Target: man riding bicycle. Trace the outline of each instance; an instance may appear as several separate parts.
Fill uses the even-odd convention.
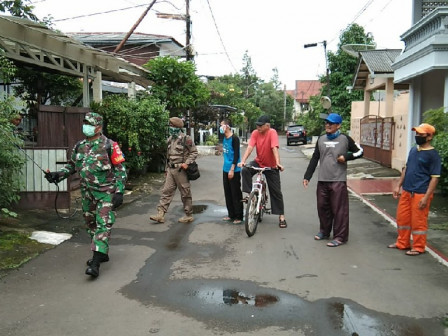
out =
[[[264,172],[267,182],[271,199],[271,213],[279,215],[279,228],[286,228],[287,225],[284,214],[284,206],[283,197],[281,189],[280,172],[285,168],[280,164],[279,147],[279,142],[278,135],[275,129],[270,128],[270,119],[268,115],[263,115],[256,121],[257,129],[252,132],[248,146],[239,165],[242,169],[242,191],[250,194],[252,185],[252,176],[257,172],[244,166],[247,159],[250,155],[255,146],[257,155],[254,161],[250,162],[250,166],[261,167],[265,167],[278,168]]]

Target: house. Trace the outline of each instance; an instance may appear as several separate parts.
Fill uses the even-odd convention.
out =
[[[397,57],[392,65],[394,72],[394,84],[409,84],[409,114],[406,123],[408,127],[407,138],[407,149],[413,142],[413,135],[409,128],[420,123],[424,112],[430,109],[435,109],[444,106],[447,113],[448,109],[448,1],[413,0],[413,8],[412,27],[401,35],[401,39],[405,44],[405,48],[402,54]]]
[[[290,95],[294,99],[295,105],[295,115],[293,116],[293,120],[297,115],[299,113],[304,113],[309,110],[310,102],[310,98],[313,96],[319,96],[322,87],[322,83],[318,80],[295,80],[295,90],[287,90],[286,93]]]
[[[135,32],[130,35],[121,49],[116,52],[114,51],[123,40],[128,33],[100,32],[73,32],[66,34],[76,40],[92,47],[111,53],[115,54],[134,64],[142,66],[148,62],[149,60],[158,56],[171,56],[186,57],[185,47],[170,36],[158,35]]]
[[[84,137],[81,131],[85,113],[89,111],[92,92],[94,101],[102,101],[102,79],[129,84],[132,89],[136,84],[146,88],[152,83],[148,79],[149,72],[145,69],[107,52],[92,48],[61,33],[50,29],[43,25],[26,19],[9,16],[0,16],[0,46],[4,51],[6,57],[20,66],[27,66],[41,71],[61,74],[79,78],[83,84],[83,107],[70,107],[41,105],[34,120],[37,136],[33,143],[24,148],[26,163],[23,169],[24,177],[24,188],[21,194],[21,199],[18,206],[22,208],[39,208],[54,207],[55,194],[59,194],[58,203],[60,208],[68,207],[70,200],[71,180],[66,180],[59,186],[60,190],[46,181],[40,167],[53,171],[62,167],[67,160],[68,152],[78,140]],[[8,94],[9,90],[4,84],[0,89]],[[91,89],[89,83],[93,84]]]
[[[364,148],[364,157],[400,171],[405,162],[407,153],[407,143],[402,141],[406,136],[407,129],[406,124],[408,112],[408,84],[394,84],[394,72],[391,66],[401,53],[401,49],[384,49],[380,50],[365,50],[358,53],[359,61],[350,90],[364,90],[364,98],[363,102],[352,102],[350,136]],[[372,95],[375,100],[371,101]]]
[[[127,37],[128,33],[120,32],[72,32],[66,34],[70,37],[86,45],[112,54],[138,66],[144,66],[149,60],[158,56],[171,56],[186,57],[185,47],[173,38],[169,36],[150,34],[135,32]],[[103,90],[115,93],[128,93],[129,97],[133,95],[128,92],[128,87],[120,83],[103,81]],[[118,51],[114,51],[126,37],[126,41]]]

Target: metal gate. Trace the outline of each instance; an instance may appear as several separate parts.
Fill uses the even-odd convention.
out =
[[[360,144],[363,148],[364,152],[364,157],[373,161],[377,162],[386,167],[391,167],[392,158],[392,154],[395,124],[392,117],[384,118],[378,116],[370,115],[369,116],[363,117],[360,122],[360,129],[361,139]]]

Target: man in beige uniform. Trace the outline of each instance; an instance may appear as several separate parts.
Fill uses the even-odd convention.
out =
[[[184,124],[180,118],[174,117],[169,119],[170,124],[169,127],[170,136],[167,141],[168,145],[167,154],[166,178],[162,193],[157,209],[157,215],[150,216],[151,220],[161,223],[165,221],[164,217],[173,198],[177,187],[181,194],[181,198],[184,206],[185,216],[181,217],[178,221],[182,223],[188,223],[194,220],[192,214],[193,210],[192,205],[192,198],[190,184],[185,171],[190,163],[194,161],[198,155],[196,147],[190,136],[186,135],[182,131]]]

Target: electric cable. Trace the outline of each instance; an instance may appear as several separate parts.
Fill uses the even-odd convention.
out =
[[[230,58],[223,41],[220,33],[214,16],[209,0],[207,0],[208,7],[209,7],[212,18],[217,32],[222,45],[225,53],[230,64],[236,73],[237,71]]]
[[[71,20],[75,19],[88,17],[116,12],[132,9],[141,7],[149,5],[147,4],[139,4],[141,5],[136,5],[134,6],[117,9],[110,10],[101,12],[92,13],[90,14],[80,15],[72,17],[60,19],[56,19],[52,21],[54,22],[58,22]]]

